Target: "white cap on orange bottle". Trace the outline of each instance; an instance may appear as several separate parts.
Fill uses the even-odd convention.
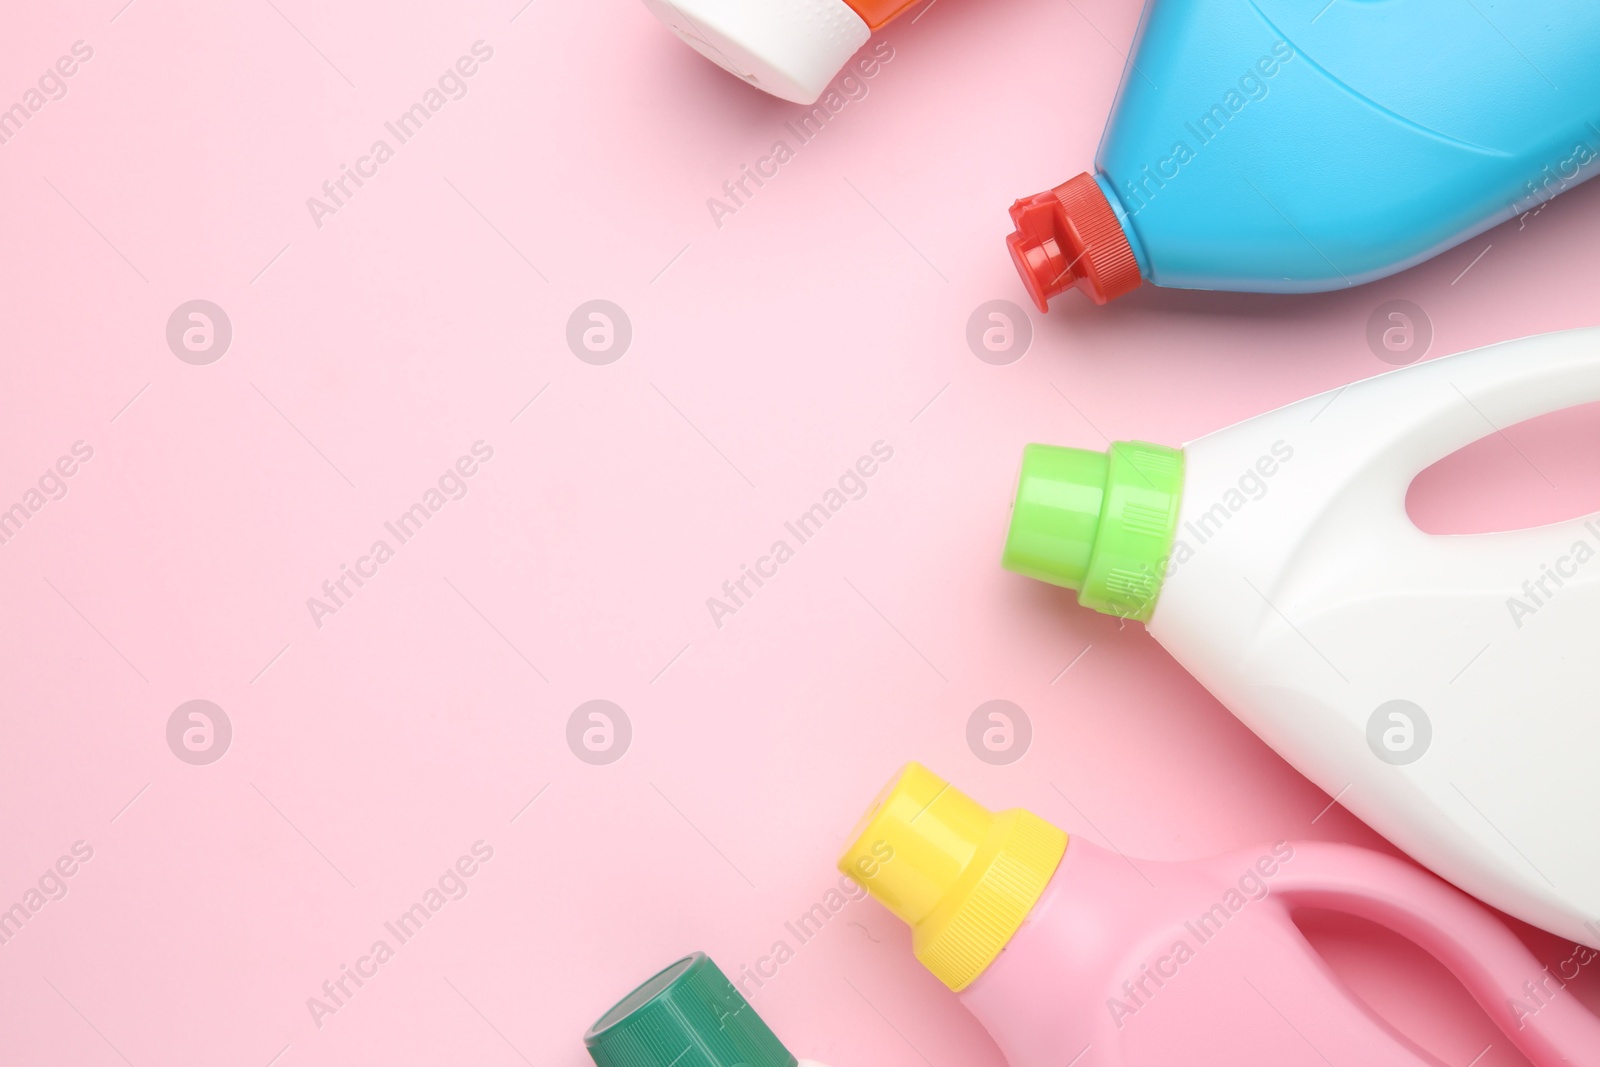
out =
[[[870,35],[868,23],[844,0],[644,0],[646,6],[692,48],[738,77],[771,94],[797,103],[813,103]]]

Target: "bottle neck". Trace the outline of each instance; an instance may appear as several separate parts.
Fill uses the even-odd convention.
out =
[[[1124,976],[1127,946],[1145,940],[1150,917],[1157,912],[1156,892],[1123,857],[1074,835],[1056,871],[1024,923],[985,972],[959,997],[995,1040],[1010,1067],[1059,1067],[1076,1056],[1106,1017],[1107,994]]]

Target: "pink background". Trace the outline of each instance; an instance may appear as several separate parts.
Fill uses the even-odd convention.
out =
[[[886,32],[895,55],[837,119],[719,229],[705,201],[767,151],[799,109],[744,88],[672,39],[635,0],[478,0],[432,5],[72,0],[30,12],[0,36],[0,105],[19,99],[79,39],[94,55],[0,151],[5,382],[0,394],[0,507],[16,502],[79,439],[95,453],[0,551],[5,742],[0,757],[0,908],[18,900],[80,839],[95,853],[0,952],[0,1061],[10,1064],[587,1064],[579,1035],[625,989],[677,956],[702,947],[735,976],[834,884],[833,857],[861,810],[900,762],[917,757],[994,807],[1020,805],[1130,855],[1177,859],[1298,836],[1383,844],[1246,732],[1146,636],[996,565],[1020,446],[1031,439],[1100,447],[1108,436],[1179,443],[1259,411],[1386,369],[1363,338],[1374,307],[1407,298],[1432,318],[1434,355],[1593,321],[1600,187],[1586,187],[1404,275],[1347,293],[1292,299],[1142,291],[1104,310],[1062,298],[1018,363],[993,367],[967,348],[966,319],[985,300],[1026,301],[1002,246],[1008,203],[1088,167],[1138,15],[1136,0],[944,0]],[[900,924],[866,901],[850,905],[755,994],[754,1003],[797,1054],[849,1065],[998,1065],[985,1034],[914,960]],[[1582,410],[1487,439],[1419,482],[1413,510],[1429,528],[1485,528],[1574,515],[1600,504],[1600,419]],[[1322,923],[1319,943],[1371,1002],[1452,1065],[1522,1063],[1435,964],[1371,929]],[[705,602],[881,439],[894,458],[736,614],[714,626]],[[480,39],[494,57],[320,229],[305,204]],[[320,629],[305,604],[480,439],[494,457]],[[494,857],[320,1029],[305,1005],[479,839]],[[180,362],[164,339],[169,314],[196,297],[217,302],[232,320],[232,347],[206,367]],[[967,717],[991,698],[1024,707],[1035,734],[1021,761],[994,768],[967,749]],[[624,307],[634,339],[612,365],[582,363],[564,341],[568,315],[595,297]],[[167,718],[192,698],[223,707],[235,734],[222,760],[192,767],[167,747]],[[634,736],[619,762],[590,766],[567,747],[567,717],[591,698],[625,708]],[[1548,962],[1567,954],[1556,939],[1522,930]]]

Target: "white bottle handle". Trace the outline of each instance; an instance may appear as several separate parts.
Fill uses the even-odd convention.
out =
[[[1294,407],[1322,413],[1316,417],[1330,432],[1343,423],[1342,439],[1350,441],[1350,474],[1361,470],[1375,492],[1401,502],[1415,475],[1466,445],[1536,416],[1600,400],[1600,328],[1585,328],[1522,339],[1402,368],[1302,402]]]

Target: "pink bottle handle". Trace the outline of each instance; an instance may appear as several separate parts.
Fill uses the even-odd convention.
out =
[[[1311,906],[1353,915],[1377,923],[1413,941],[1444,964],[1535,1067],[1566,1065],[1600,1065],[1600,1019],[1559,987],[1543,989],[1548,999],[1519,1018],[1512,1004],[1530,1005],[1528,982],[1538,986],[1547,970],[1520,940],[1486,908],[1453,887],[1405,861],[1365,849],[1331,843],[1307,842],[1294,844],[1294,859],[1283,864],[1272,882],[1272,890],[1288,907]]]

